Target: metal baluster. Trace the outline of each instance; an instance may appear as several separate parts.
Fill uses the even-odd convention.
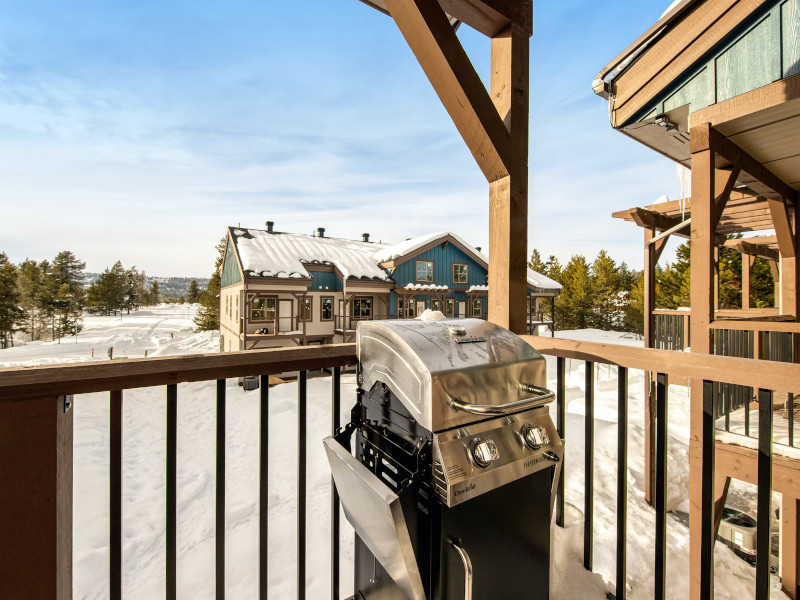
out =
[[[166,595],[167,600],[175,600],[177,596],[177,579],[176,575],[177,569],[177,384],[169,384],[166,389],[167,393],[167,405],[166,444],[167,448],[166,465]]]
[[[216,444],[216,600],[224,600],[225,594],[225,503],[226,447],[226,379],[219,379],[217,383],[217,421]]]
[[[297,576],[298,600],[305,600],[306,542],[306,409],[307,387],[307,371],[300,371],[298,379],[298,495],[297,502],[298,506],[297,519]]]
[[[794,447],[794,393],[788,393],[787,401],[788,415],[789,421],[788,423],[789,427],[788,431],[789,441],[790,446]]]
[[[557,431],[563,442],[564,441],[566,412],[565,405],[565,359],[562,357],[557,357],[556,373],[557,383],[556,387],[557,399]],[[566,459],[562,463],[560,478],[558,484],[556,510],[556,524],[564,528],[565,504],[564,488]],[[566,447],[565,449],[565,458],[566,456]]]
[[[617,553],[616,576],[616,600],[626,600],[626,578],[627,554],[626,549],[627,527],[627,444],[628,422],[628,372],[626,367],[618,367],[618,453],[617,486]]]
[[[332,491],[332,501],[331,568],[331,592],[332,600],[339,600],[339,585],[340,533],[340,519],[339,498],[333,478],[331,481]],[[340,426],[341,367],[335,367],[333,371],[332,380],[332,435],[335,435]]]
[[[700,570],[701,578],[701,600],[711,600],[714,595],[714,557],[715,523],[714,488],[715,472],[715,421],[714,417],[715,395],[715,383],[707,380],[703,382],[702,450],[701,519],[701,566]]]
[[[269,466],[269,375],[260,375],[260,429],[259,452],[259,596],[260,600],[268,600],[268,496],[269,486],[268,482]]]
[[[745,421],[745,435],[750,438],[750,404],[752,400],[752,388],[748,388],[746,391],[745,406],[745,411],[744,415]]]
[[[772,514],[771,504],[772,466],[772,438],[773,428],[772,391],[759,389],[759,431],[757,504],[756,591],[756,600],[767,600],[770,596],[771,522]]]
[[[666,497],[667,475],[667,435],[668,413],[668,378],[666,374],[658,373],[656,391],[657,410],[656,417],[656,491],[655,498],[656,520],[655,543],[655,600],[664,600],[666,585],[665,579],[666,559]]]
[[[110,501],[109,505],[110,513],[110,530],[109,539],[110,561],[110,600],[121,600],[122,596],[122,422],[123,394],[122,390],[110,391],[109,423],[110,427]]]
[[[588,570],[592,570],[593,560],[593,469],[594,447],[594,363],[586,361],[585,366],[585,492],[584,545],[584,567]]]

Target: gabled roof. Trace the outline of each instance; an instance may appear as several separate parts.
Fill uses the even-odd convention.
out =
[[[395,262],[401,263],[411,259],[437,244],[447,241],[455,244],[469,256],[488,270],[488,257],[480,252],[457,235],[451,232],[436,232],[400,242],[377,251],[374,256],[377,261],[381,263]],[[528,268],[528,285],[541,290],[560,290],[563,286],[553,280]]]
[[[386,246],[382,244],[308,235],[266,231],[257,229],[229,228],[230,234],[246,275],[290,279],[310,279],[311,276],[303,264],[320,264],[333,266],[347,279],[382,281],[391,282],[391,277],[373,260],[373,255],[376,250]]]

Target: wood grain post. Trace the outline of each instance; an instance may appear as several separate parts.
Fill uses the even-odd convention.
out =
[[[0,598],[32,600],[68,600],[72,598],[72,552],[73,410],[65,411],[64,397],[19,401],[0,401]]]
[[[742,253],[742,291],[741,306],[744,311],[750,309],[750,303],[751,289],[750,285],[751,271],[755,257],[751,255]]]
[[[655,470],[655,432],[656,406],[655,387],[653,383],[653,374],[649,372],[644,372],[644,392],[645,396],[644,417],[644,459],[645,477],[644,486],[645,500],[654,508]],[[656,255],[655,246],[649,242],[656,236],[656,230],[651,228],[644,228],[644,345],[648,348],[654,348],[654,311],[656,300]]]
[[[528,190],[529,68],[529,37],[524,27],[513,23],[491,40],[491,67],[490,96],[510,136],[509,175],[490,183],[488,298],[488,320],[519,334],[526,333]]]
[[[800,600],[800,553],[797,548],[800,544],[800,500],[783,493],[781,507],[781,547],[780,551],[781,559],[781,582],[783,590],[792,600]]]
[[[690,129],[692,160],[691,284],[691,352],[697,354],[710,354],[712,346],[710,325],[714,316],[714,254],[715,165],[715,157],[711,142],[711,126],[705,125]],[[706,462],[712,470],[704,473],[702,453],[691,453],[689,490],[690,496],[690,599],[702,600],[702,567],[703,530],[701,517],[703,477],[714,478],[713,448],[711,460]],[[703,420],[704,414],[702,381],[691,380],[690,421],[690,445],[703,448]],[[707,575],[713,582],[713,571]],[[710,542],[713,548],[713,538]]]

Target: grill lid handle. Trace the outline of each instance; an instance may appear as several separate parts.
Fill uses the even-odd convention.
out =
[[[451,398],[451,409],[478,415],[502,415],[532,408],[546,404],[555,396],[554,392],[545,388],[529,384],[521,384],[521,389],[528,393],[536,393],[536,396],[503,404],[492,405],[468,403],[459,398]]]

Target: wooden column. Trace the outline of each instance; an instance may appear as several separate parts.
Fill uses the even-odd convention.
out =
[[[715,311],[719,309],[719,247],[714,243],[713,250],[713,306]]]
[[[654,507],[655,474],[655,439],[656,399],[652,373],[644,372],[644,392],[645,396],[644,417],[644,453],[645,479],[644,484],[645,500]],[[648,348],[654,347],[654,317],[653,312],[656,301],[656,264],[657,260],[655,246],[649,242],[657,235],[655,229],[644,228],[644,345]]]
[[[742,259],[742,294],[741,305],[743,310],[746,310],[750,308],[750,301],[751,291],[750,284],[751,270],[755,257],[751,255],[743,253],[741,257]]]
[[[781,509],[781,584],[785,593],[794,600],[800,600],[800,553],[797,548],[800,544],[800,501],[783,493]]]
[[[72,550],[73,410],[64,411],[64,398],[48,398],[37,400],[15,401],[0,401],[0,598],[27,600],[68,600],[72,598]]]
[[[490,183],[488,299],[488,320],[520,334],[526,333],[528,189],[529,38],[524,28],[512,23],[491,40],[491,75],[490,96],[510,136],[510,151],[508,165],[508,175]]]
[[[691,279],[691,353],[711,354],[711,338],[710,325],[714,315],[714,247],[715,157],[711,145],[711,128],[707,125],[691,128],[690,137],[692,161]],[[689,484],[690,504],[690,599],[701,600],[701,581],[703,533],[701,514],[703,477],[714,478],[713,452],[710,472],[703,472],[702,452],[690,452],[690,480]],[[692,379],[690,390],[690,445],[701,449],[703,442],[703,382]],[[705,543],[713,544],[713,538]],[[713,582],[713,571],[710,575]]]

